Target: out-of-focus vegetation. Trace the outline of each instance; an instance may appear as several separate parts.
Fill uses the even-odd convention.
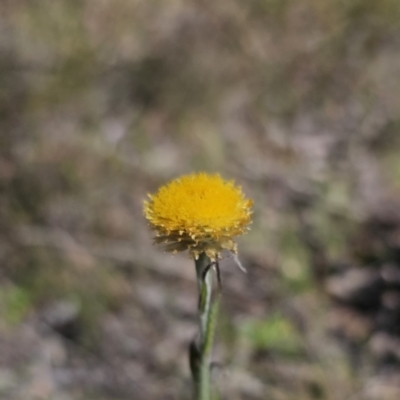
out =
[[[396,0],[279,0],[210,2],[206,1],[106,0],[21,0],[0,3],[0,399],[190,399],[190,389],[186,347],[195,331],[195,281],[191,263],[183,257],[170,258],[151,246],[151,235],[142,216],[142,200],[161,183],[180,174],[195,170],[216,171],[239,182],[255,203],[253,230],[239,242],[241,259],[250,272],[245,277],[228,260],[223,262],[224,310],[228,315],[219,328],[216,359],[226,365],[218,375],[223,399],[398,399],[400,390],[395,365],[400,363],[399,326],[400,207],[400,3]],[[350,281],[362,286],[355,295],[344,283]],[[335,308],[327,299],[326,292],[341,305]]]

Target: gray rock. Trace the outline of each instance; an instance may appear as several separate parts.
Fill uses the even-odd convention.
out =
[[[381,272],[382,277],[385,283],[388,287],[399,288],[400,288],[400,267],[396,265],[392,264],[387,264],[382,267]]]
[[[65,337],[69,339],[74,340],[79,336],[80,330],[79,321],[80,309],[79,305],[75,302],[65,300],[61,300],[51,305],[45,312],[43,316],[44,323],[60,334]]]
[[[384,289],[384,282],[380,273],[376,270],[368,268],[353,268],[339,275],[328,278],[326,284],[327,293],[334,299],[340,302],[362,308],[374,308],[379,305],[382,293]]]
[[[399,320],[400,318],[400,291],[392,290],[388,290],[390,291],[386,291],[382,294],[381,303],[382,301],[382,306],[389,310],[394,311],[399,313]]]
[[[383,332],[378,332],[373,335],[369,341],[369,348],[371,352],[378,360],[383,362],[390,361],[394,361],[400,363],[400,338]]]

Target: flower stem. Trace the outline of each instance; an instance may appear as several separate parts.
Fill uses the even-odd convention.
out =
[[[195,386],[196,400],[211,400],[211,386],[210,369],[212,345],[217,317],[219,302],[219,295],[212,297],[212,268],[210,268],[211,260],[203,252],[195,262],[199,297],[198,308],[199,306],[200,330],[198,340],[191,343],[190,352],[190,363]]]

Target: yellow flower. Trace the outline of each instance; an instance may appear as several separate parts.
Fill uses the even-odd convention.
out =
[[[233,181],[225,181],[218,174],[212,175],[204,173],[194,173],[176,179],[161,187],[155,195],[149,195],[149,201],[144,201],[144,214],[150,225],[156,232],[155,243],[166,243],[166,251],[175,252],[189,250],[190,256],[196,259],[203,251],[210,259],[215,260],[224,248],[237,254],[237,247],[232,237],[245,233],[251,221],[251,212],[252,201],[245,198],[240,187],[236,186]]]

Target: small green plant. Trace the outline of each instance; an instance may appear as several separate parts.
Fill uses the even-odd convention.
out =
[[[10,325],[15,325],[19,324],[26,315],[27,315],[31,308],[31,298],[28,292],[22,288],[15,286],[10,286],[3,288],[0,292],[0,309],[1,313],[4,317],[4,321]]]
[[[198,292],[199,334],[191,343],[189,353],[190,365],[194,384],[196,400],[211,400],[213,395],[210,372],[212,345],[217,318],[221,284],[219,270],[219,262],[222,250],[227,250],[233,254],[237,254],[237,246],[232,237],[246,233],[251,219],[251,211],[252,201],[244,197],[240,187],[235,186],[233,182],[225,181],[218,175],[211,175],[200,173],[181,177],[160,188],[157,193],[144,203],[144,213],[151,226],[156,232],[155,243],[166,243],[166,250],[175,253],[180,251],[189,250],[189,254],[195,261]],[[214,269],[217,274],[218,290],[213,294],[213,284],[212,273]]]
[[[298,354],[302,351],[301,338],[292,323],[280,313],[276,312],[264,320],[251,320],[244,324],[242,330],[242,335],[251,342],[251,345],[258,350],[272,350],[289,356]]]

